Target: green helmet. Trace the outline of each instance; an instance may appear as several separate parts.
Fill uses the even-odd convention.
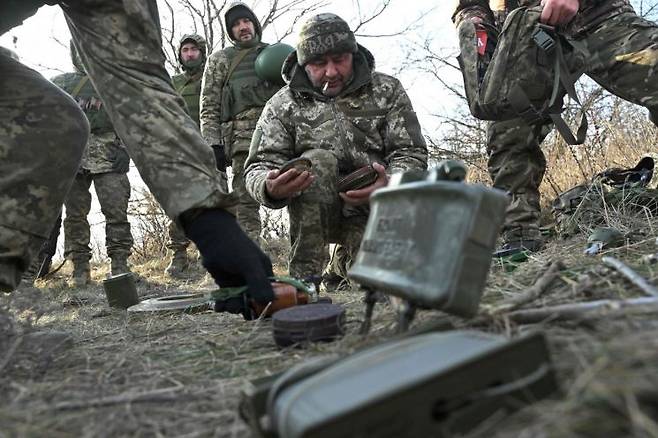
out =
[[[195,69],[205,64],[207,55],[207,43],[204,37],[197,34],[184,34],[181,39],[178,48],[178,60],[181,66],[186,70],[191,69]],[[188,42],[192,42],[200,49],[201,55],[198,62],[196,62],[192,66],[189,62],[187,66],[183,62],[181,54],[181,50],[183,45]]]
[[[20,61],[19,57],[17,54],[17,53],[10,49],[0,46],[0,54],[8,56],[13,59],[17,61]]]
[[[281,72],[283,64],[289,54],[296,50],[291,46],[284,43],[277,43],[268,46],[261,51],[255,61],[254,69],[260,79],[279,85],[284,85],[284,81]]]

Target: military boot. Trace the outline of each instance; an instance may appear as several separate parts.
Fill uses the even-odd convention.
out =
[[[131,272],[128,266],[126,258],[120,257],[116,257],[111,259],[111,275],[114,276],[125,273]]]
[[[73,261],[74,265],[72,277],[73,279],[73,283],[75,287],[83,287],[87,285],[91,282],[90,271],[90,266],[88,261]]]
[[[171,277],[177,278],[181,278],[186,276],[186,272],[189,268],[190,263],[185,249],[180,250],[175,251],[169,264],[165,270],[165,273]]]

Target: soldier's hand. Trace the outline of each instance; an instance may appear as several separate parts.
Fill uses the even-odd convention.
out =
[[[553,26],[564,25],[570,22],[574,18],[578,11],[580,5],[579,0],[542,0],[541,4],[543,7],[542,13],[540,17],[540,22]]]
[[[269,277],[273,276],[272,266],[270,260],[260,249],[242,230],[234,216],[221,208],[203,210],[186,220],[186,214],[182,215],[181,220],[186,234],[196,245],[202,256],[202,263],[219,287],[234,287],[248,285],[247,295],[251,298],[260,303],[266,304],[272,301],[274,297]]]
[[[265,182],[267,194],[273,199],[280,200],[289,198],[307,189],[313,182],[316,178],[308,171],[299,171],[298,169],[292,168],[281,174],[279,170],[273,170],[269,171]]]
[[[388,177],[386,173],[386,169],[382,164],[375,162],[372,165],[378,175],[377,179],[370,185],[361,189],[355,190],[350,190],[344,193],[339,193],[340,196],[346,204],[355,206],[367,204],[372,193],[377,189],[386,186],[388,182]]]

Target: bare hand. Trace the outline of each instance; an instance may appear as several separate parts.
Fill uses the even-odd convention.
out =
[[[540,18],[540,22],[553,26],[564,25],[570,22],[574,18],[578,11],[579,7],[579,0],[542,0],[541,4],[543,7],[542,13]]]
[[[279,200],[289,198],[301,192],[309,187],[316,178],[308,171],[301,172],[294,168],[280,174],[279,170],[272,170],[268,172],[265,183],[267,194],[273,199]]]
[[[355,206],[367,204],[372,193],[377,189],[386,186],[388,182],[388,177],[385,171],[386,169],[382,164],[374,162],[372,166],[378,174],[378,176],[374,183],[361,189],[355,190],[350,190],[344,193],[339,193],[340,196],[346,204]]]

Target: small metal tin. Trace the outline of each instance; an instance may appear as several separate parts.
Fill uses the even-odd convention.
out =
[[[103,281],[103,286],[109,306],[116,308],[127,309],[135,304],[139,303],[139,299],[135,284],[133,273],[124,273],[118,275],[109,277]]]
[[[339,193],[345,192],[351,190],[358,190],[372,184],[377,180],[378,174],[371,164],[358,169],[355,171],[339,179],[337,185],[337,189]]]
[[[282,174],[289,170],[294,168],[301,172],[306,171],[310,171],[312,167],[312,163],[310,159],[303,157],[298,157],[287,162],[279,168],[279,174]]]
[[[330,341],[343,335],[345,331],[345,309],[338,305],[318,303],[284,309],[275,313],[272,318],[273,336],[277,345],[283,347],[310,342]]]

